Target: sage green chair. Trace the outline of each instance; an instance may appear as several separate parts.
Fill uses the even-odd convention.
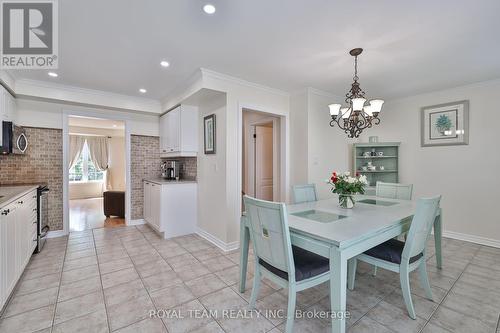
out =
[[[254,309],[262,278],[265,277],[283,288],[288,288],[288,306],[286,326],[286,332],[291,333],[293,329],[297,292],[313,287],[330,280],[329,259],[300,248],[291,245],[290,235],[285,204],[266,201],[244,196],[248,224],[255,257],[255,271],[250,302],[250,307]]]
[[[432,300],[432,293],[426,269],[426,262],[425,247],[433,225],[436,216],[438,212],[441,195],[436,197],[419,199],[417,203],[416,211],[411,223],[406,242],[403,242],[396,239],[391,239],[365,252],[349,261],[349,275],[348,286],[350,290],[354,289],[357,259],[365,262],[400,274],[400,280],[403,296],[409,315],[412,319],[416,319],[416,317],[411,295],[409,282],[410,280],[409,273],[418,268],[422,286],[428,299]]]
[[[295,204],[307,202],[313,202],[318,200],[317,197],[316,187],[315,184],[307,184],[305,185],[296,185],[292,187],[293,191],[293,195],[294,201]]]
[[[411,184],[388,183],[377,181],[376,186],[376,196],[378,197],[396,199],[407,200],[411,200],[412,196],[413,185]]]

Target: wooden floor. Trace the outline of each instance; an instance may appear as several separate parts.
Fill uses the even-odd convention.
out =
[[[106,218],[103,212],[103,198],[91,198],[87,199],[70,200],[69,206],[70,224],[70,232],[81,231],[91,229],[106,227],[113,227],[125,225],[125,218],[114,217]]]

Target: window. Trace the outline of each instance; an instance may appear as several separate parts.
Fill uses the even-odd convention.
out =
[[[69,171],[69,181],[76,182],[101,181],[103,180],[104,176],[104,172],[97,170],[90,158],[90,154],[88,148],[87,143],[85,143],[81,153],[75,165]]]

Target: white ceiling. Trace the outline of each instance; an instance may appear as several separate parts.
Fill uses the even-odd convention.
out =
[[[386,0],[332,1],[322,0],[264,0],[238,1],[210,0],[218,10],[210,17],[200,9],[207,1],[193,0],[125,0],[87,0],[82,1],[59,1],[59,78],[49,78],[44,70],[14,72],[16,78],[27,78],[157,99],[165,97],[197,69],[202,67],[280,89],[294,91],[309,86],[344,95],[352,80],[352,59],[347,52],[353,47],[363,47],[365,51],[359,60],[360,82],[368,97],[396,98],[500,77],[500,45],[498,41],[500,0],[461,1],[451,0],[392,1]],[[164,59],[171,63],[171,68],[160,68],[159,62]],[[139,87],[149,91],[145,95],[138,92]]]

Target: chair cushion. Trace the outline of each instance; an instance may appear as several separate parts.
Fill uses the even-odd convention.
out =
[[[294,259],[295,267],[295,277],[296,281],[299,281],[313,277],[329,271],[329,259],[316,254],[301,248],[292,245],[292,250]],[[268,270],[278,276],[284,279],[288,280],[288,273],[277,268],[269,264],[263,260],[259,258],[259,263]]]
[[[400,264],[403,250],[405,243],[396,239],[391,239],[383,243],[364,252],[367,255],[383,260],[391,262],[396,264]],[[421,253],[411,258],[410,258],[409,262],[412,263],[419,259],[424,255]]]

